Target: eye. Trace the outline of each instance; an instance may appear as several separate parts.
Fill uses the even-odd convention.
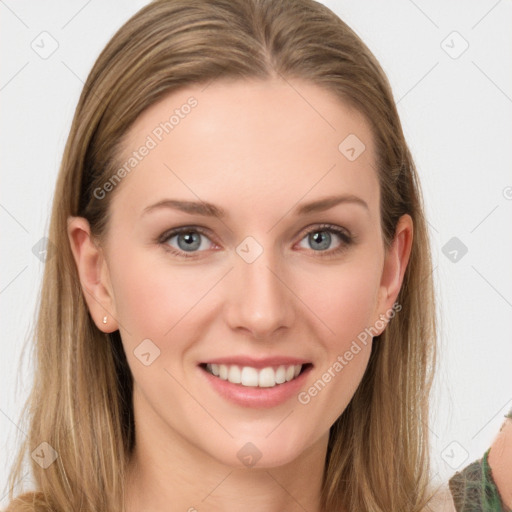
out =
[[[305,235],[301,240],[301,246],[304,247],[302,244],[304,241],[311,248],[321,256],[333,256],[340,253],[348,248],[348,247],[353,241],[353,237],[341,228],[340,227],[328,224],[322,224],[314,227],[308,230]],[[338,245],[333,249],[329,250],[334,240],[338,239]]]
[[[164,249],[177,256],[187,258],[198,257],[198,254],[212,248],[215,244],[211,240],[207,234],[207,231],[197,226],[184,226],[169,230],[162,234],[157,240],[164,248]],[[328,224],[323,224],[315,226],[304,233],[303,237],[300,242],[300,246],[304,247],[303,243],[309,244],[309,248],[316,252],[319,257],[329,257],[338,255],[345,250],[355,241],[355,237],[351,235],[343,229],[337,226]],[[338,240],[337,246],[333,248],[330,247]]]
[[[189,257],[194,257],[196,252],[202,252],[208,249],[213,242],[208,238],[204,230],[200,228],[191,226],[190,227],[184,226],[186,227],[176,228],[164,233],[158,240],[164,247],[172,253],[186,258]],[[209,239],[210,243],[204,241]]]

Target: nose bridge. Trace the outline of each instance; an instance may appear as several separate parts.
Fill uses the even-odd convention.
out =
[[[232,328],[245,328],[258,338],[269,336],[276,330],[283,326],[289,326],[293,320],[293,313],[292,295],[285,285],[286,280],[281,269],[280,261],[271,247],[265,247],[252,237],[248,237],[236,247],[235,267],[232,275],[233,291],[229,308],[229,321]]]

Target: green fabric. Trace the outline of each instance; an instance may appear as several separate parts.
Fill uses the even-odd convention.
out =
[[[482,459],[476,461],[470,464],[461,471],[456,473],[449,481],[449,486],[457,512],[512,512],[512,510],[504,507],[496,485],[492,477],[491,469],[488,463],[488,456],[490,448],[485,453]]]

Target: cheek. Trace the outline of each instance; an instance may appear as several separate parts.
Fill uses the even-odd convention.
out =
[[[188,271],[168,265],[160,259],[156,261],[143,252],[132,251],[130,255],[122,258],[114,266],[112,280],[115,296],[116,311],[124,341],[133,338],[130,344],[140,343],[140,338],[160,339],[166,333],[189,311],[204,293],[204,285]]]
[[[127,255],[120,258],[118,262],[113,262],[112,283],[115,293],[115,301],[118,318],[128,331],[146,332],[161,336],[166,332],[181,318],[195,306],[211,285],[218,278],[214,271],[205,267],[200,270],[196,267],[183,265],[173,265],[166,261],[165,254],[148,254],[147,249],[134,249]]]
[[[315,280],[303,289],[307,292],[308,302],[321,321],[328,329],[321,327],[322,336],[318,336],[318,341],[323,347],[323,356],[321,362],[314,370],[308,385],[298,395],[297,400],[308,412],[309,421],[322,423],[321,429],[330,427],[348,405],[361,381],[368,364],[372,346],[372,338],[366,330],[372,325],[377,291],[380,282],[377,262],[363,264],[361,261],[351,265],[341,266],[334,271],[318,273]]]
[[[375,260],[362,261],[321,270],[316,273],[314,279],[307,279],[302,285],[304,302],[309,306],[323,324],[328,327],[326,334],[323,339],[328,340],[328,344],[340,350],[373,322],[380,280],[379,265]]]

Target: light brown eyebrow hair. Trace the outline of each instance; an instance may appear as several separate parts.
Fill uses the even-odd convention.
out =
[[[164,199],[154,204],[149,206],[144,209],[142,215],[144,215],[152,211],[163,208],[169,208],[185,212],[186,213],[219,218],[226,218],[226,211],[220,207],[208,202],[200,201],[199,202],[170,199]],[[354,204],[358,204],[370,211],[367,204],[363,199],[348,193],[347,195],[326,197],[309,203],[299,204],[293,212],[295,216],[303,215],[315,212],[324,211],[342,203]]]

